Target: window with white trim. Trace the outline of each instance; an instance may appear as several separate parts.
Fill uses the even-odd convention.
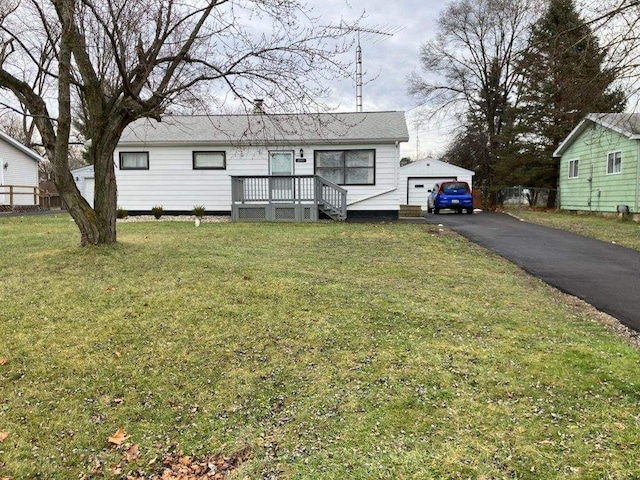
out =
[[[620,151],[616,152],[608,153],[607,168],[607,174],[612,174],[621,173],[622,155]]]
[[[569,160],[568,167],[568,178],[576,178],[578,177],[579,169],[579,162],[578,158],[573,160]]]
[[[149,170],[149,152],[119,152],[119,165],[121,170]]]
[[[357,150],[317,150],[314,152],[315,162],[315,173],[329,181],[339,185],[375,185],[375,150],[371,149],[359,149]]]
[[[208,169],[213,170],[222,169],[226,169],[226,153],[223,151],[193,151],[193,169]]]

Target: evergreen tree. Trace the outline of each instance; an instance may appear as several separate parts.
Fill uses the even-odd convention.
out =
[[[504,182],[557,189],[558,163],[552,156],[553,152],[583,117],[589,112],[621,112],[625,105],[625,94],[620,90],[611,87],[617,76],[615,69],[606,67],[607,50],[599,46],[598,39],[576,10],[573,0],[549,0],[546,12],[532,27],[530,45],[518,65],[522,75],[520,94],[521,106],[517,112],[512,134],[515,139],[511,146],[511,151],[498,167]]]

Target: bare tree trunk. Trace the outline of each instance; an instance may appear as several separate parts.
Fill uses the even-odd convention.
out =
[[[95,188],[94,207],[96,215],[96,226],[98,230],[100,244],[111,244],[116,242],[117,196],[117,189],[114,166],[113,155],[115,147],[115,142],[110,145],[97,145],[95,150],[94,165],[95,179],[96,183]]]

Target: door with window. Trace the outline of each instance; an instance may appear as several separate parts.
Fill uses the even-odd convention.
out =
[[[269,156],[270,190],[270,196],[273,201],[294,201],[294,181],[291,177],[294,173],[294,151],[270,151]]]

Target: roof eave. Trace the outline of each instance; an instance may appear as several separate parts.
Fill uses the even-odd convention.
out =
[[[575,127],[553,153],[553,157],[556,158],[561,157],[564,152],[583,131],[588,127],[590,123],[593,123],[593,120],[587,116]]]
[[[346,145],[369,144],[392,144],[409,141],[409,136],[404,137],[393,138],[359,139],[287,139],[259,140],[217,141],[133,141],[120,141],[117,147],[163,147],[176,146],[180,147],[193,146],[214,146],[219,147],[223,146],[238,147],[258,146],[281,145]]]

